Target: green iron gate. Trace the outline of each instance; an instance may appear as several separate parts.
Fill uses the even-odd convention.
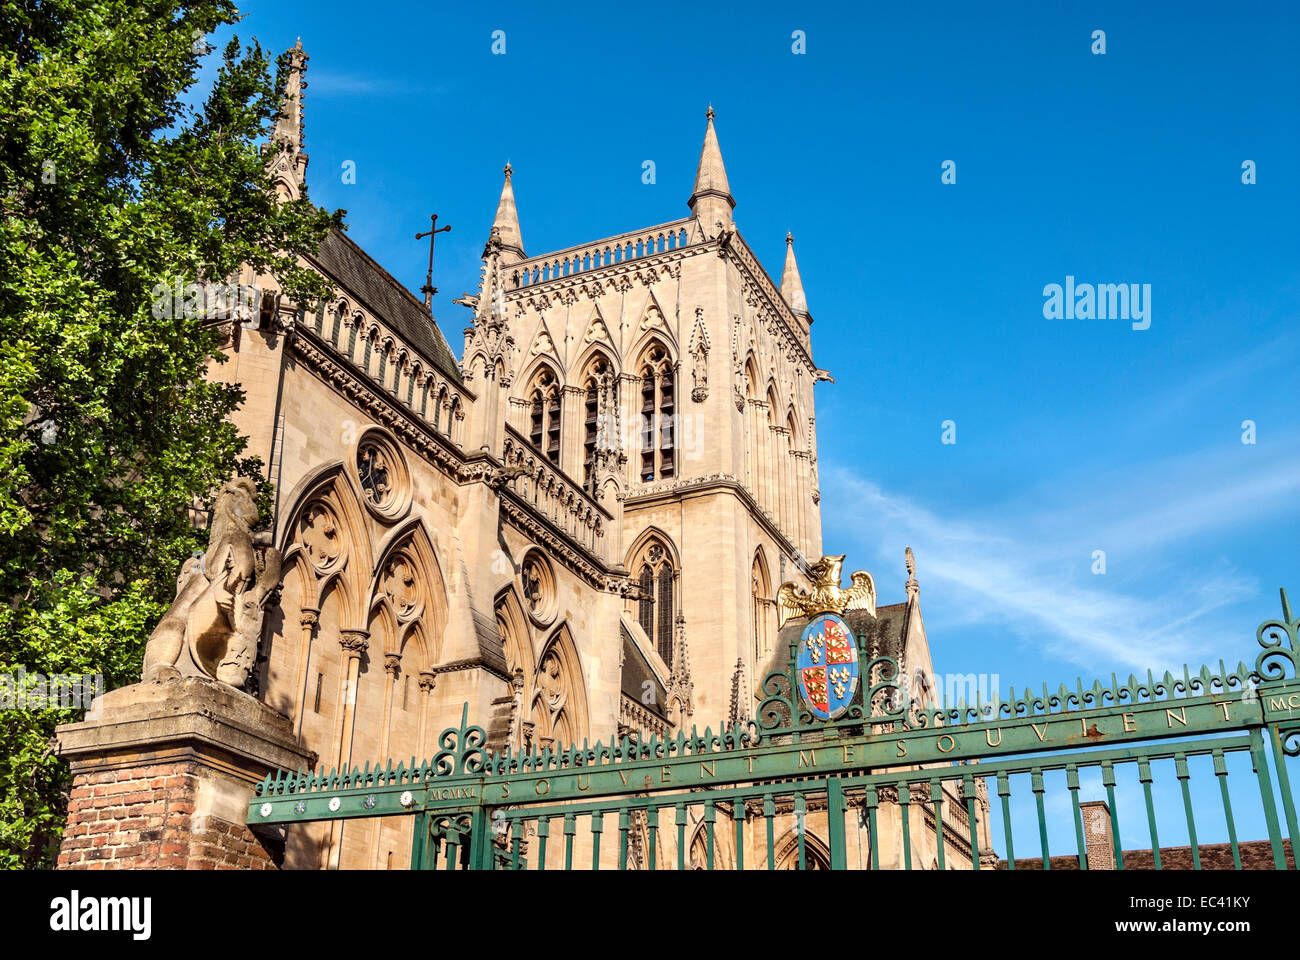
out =
[[[1049,869],[1049,807],[1059,812],[1058,831],[1072,823],[1079,869],[1088,869],[1080,789],[1085,781],[1106,792],[1116,868],[1125,868],[1117,788],[1124,778],[1139,783],[1154,867],[1162,870],[1156,793],[1173,785],[1157,773],[1172,767],[1185,821],[1194,868],[1202,865],[1196,825],[1211,817],[1225,825],[1235,867],[1243,866],[1229,779],[1230,767],[1251,765],[1252,817],[1262,817],[1274,868],[1289,868],[1285,839],[1298,838],[1296,810],[1286,764],[1300,753],[1299,625],[1282,590],[1283,617],[1259,626],[1255,664],[1153,676],[1023,693],[1003,701],[915,709],[902,698],[897,664],[886,656],[866,661],[864,636],[856,636],[863,678],[850,708],[837,719],[819,723],[800,699],[794,642],[787,668],[765,677],[757,720],[720,730],[516,752],[489,752],[484,730],[467,722],[442,732],[432,759],[317,773],[279,771],[261,781],[249,806],[249,825],[400,816],[414,818],[411,866],[416,869],[701,868],[989,867],[995,864],[987,826],[994,803],[1000,811],[1005,860],[1016,868],[1012,802],[1016,784],[1029,783],[1043,868]]]

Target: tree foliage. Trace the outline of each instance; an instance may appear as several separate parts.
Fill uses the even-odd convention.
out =
[[[227,416],[242,402],[241,390],[205,378],[209,364],[222,360],[214,333],[199,316],[153,309],[155,286],[231,280],[243,265],[276,278],[291,301],[306,302],[327,293],[319,277],[297,264],[342,217],[318,210],[306,199],[279,203],[270,187],[267,152],[259,152],[277,115],[287,62],[274,63],[257,44],[232,40],[221,54],[210,52],[204,38],[239,19],[229,0],[0,0],[0,426],[0,674],[102,674],[108,689],[138,679],[145,640],[173,596],[178,565],[207,538],[191,521],[191,509],[235,473],[260,473]],[[67,772],[49,746],[55,724],[77,718],[70,711],[0,710],[0,866],[49,865],[66,813]],[[206,97],[197,95],[204,70]]]

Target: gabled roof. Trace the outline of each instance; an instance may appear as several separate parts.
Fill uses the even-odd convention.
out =
[[[865,635],[869,650],[874,651],[874,656],[888,656],[901,665],[907,638],[908,602],[901,602],[877,607],[874,619],[863,611],[847,611],[844,617],[857,633]]]
[[[328,276],[343,285],[351,295],[360,300],[408,346],[418,352],[454,383],[463,383],[459,366],[444,336],[422,303],[339,229],[331,229],[312,258]]]
[[[654,670],[652,669],[625,625],[620,625],[623,650],[623,661],[621,681],[621,693],[639,703],[652,713],[666,720],[665,708],[667,699],[667,692]],[[647,703],[645,695],[647,691],[646,681],[651,682],[654,695],[652,702]]]

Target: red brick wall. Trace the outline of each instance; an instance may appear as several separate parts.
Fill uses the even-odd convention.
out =
[[[193,814],[201,775],[212,777],[212,771],[195,762],[178,760],[104,770],[75,771],[67,822],[57,866],[66,869],[275,869],[282,853],[273,840],[262,840],[243,824]]]
[[[1271,843],[1265,840],[1239,842],[1239,853],[1243,870],[1273,870],[1274,866]],[[1235,870],[1230,844],[1224,843],[1198,845],[1202,870]],[[1161,848],[1162,870],[1193,870],[1191,846],[1169,848]],[[1154,870],[1153,851],[1149,850],[1126,850],[1123,855],[1124,869],[1129,870]],[[1050,860],[1052,870],[1079,870],[1078,856],[1052,856]],[[1042,870],[1042,862],[1040,858],[1017,858],[1015,864],[1017,870]],[[1290,869],[1295,869],[1295,860],[1289,839],[1283,838],[1283,849]],[[1006,860],[999,860],[998,869],[1007,869]]]

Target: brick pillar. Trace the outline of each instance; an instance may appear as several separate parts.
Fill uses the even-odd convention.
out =
[[[308,767],[316,760],[297,745],[290,720],[256,699],[217,681],[192,677],[131,685],[111,692],[98,699],[84,721],[57,727],[59,754],[70,761],[73,780],[67,824],[58,861],[59,869],[274,869],[283,855],[282,835],[263,828],[256,834],[246,826],[247,805],[254,784],[273,769]]]
[[[1087,865],[1089,870],[1116,870],[1116,862],[1112,840],[1112,823],[1111,816],[1107,803],[1103,801],[1080,802],[1080,809],[1082,817]]]

